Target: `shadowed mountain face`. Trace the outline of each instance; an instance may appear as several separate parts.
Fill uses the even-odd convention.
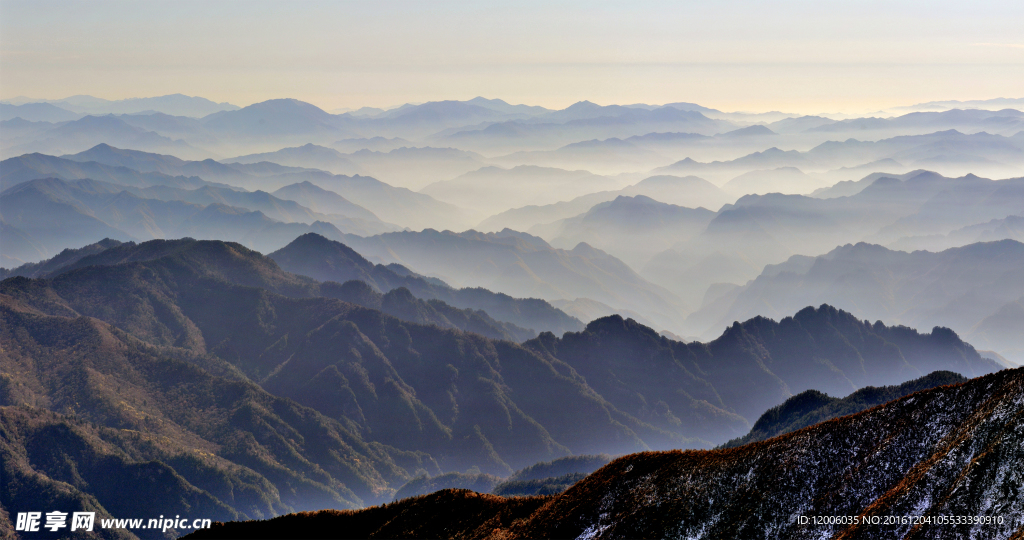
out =
[[[305,515],[289,515],[276,518],[273,522],[215,523],[211,529],[192,533],[187,538],[202,539],[229,538],[284,538],[300,530],[305,538],[349,538],[356,539],[379,538],[484,538],[496,531],[503,532],[514,522],[528,517],[540,507],[549,501],[551,497],[505,497],[462,490],[449,489],[432,494],[408,499],[399,503],[357,511],[326,510]],[[396,515],[406,519],[395,519]]]
[[[505,461],[520,466],[573,452],[592,451],[595,445],[620,439],[616,451],[647,447],[642,436],[657,444],[686,445],[688,440],[641,422],[618,411],[592,391],[572,370],[555,359],[542,357],[510,343],[488,340],[476,335],[405,323],[376,312],[326,298],[285,298],[266,290],[302,297],[315,282],[280,272],[272,261],[235,245],[205,242],[145,243],[133,249],[113,249],[79,261],[79,269],[66,271],[51,282],[7,281],[3,292],[17,302],[37,304],[46,289],[63,299],[47,306],[50,313],[102,317],[153,344],[231,359],[245,376],[278,394],[325,411],[380,441],[391,440],[403,446],[446,455],[444,468],[458,470],[476,466],[496,472],[510,472]],[[572,421],[549,404],[555,395],[578,417]],[[223,280],[266,289],[240,288]],[[100,258],[117,266],[95,266]],[[101,297],[90,296],[86,290],[102,290]],[[347,401],[338,402],[339,391],[348,396]]]
[[[881,407],[770,441],[727,451],[642,454],[619,459],[542,508],[523,525],[523,536],[573,537],[591,531],[594,537],[697,535],[709,537],[738,537],[771,534],[797,538],[826,537],[853,538],[905,537],[914,527],[910,524],[893,526],[802,524],[791,516],[881,516],[960,514],[1003,517],[1002,525],[954,525],[957,536],[970,537],[989,533],[1008,538],[1024,527],[1022,502],[1013,489],[1017,479],[1012,466],[1023,458],[1018,418],[1024,391],[1021,369],[996,374],[960,385],[922,392]],[[917,533],[926,538],[948,536],[949,524],[918,527]]]
[[[269,538],[286,533],[318,538],[323,531],[354,531],[361,538],[423,537],[441,531],[447,537],[501,538],[623,538],[646,537],[741,538],[881,538],[1014,537],[1024,531],[1024,500],[1017,496],[1020,477],[1017,466],[1024,457],[1024,441],[1019,420],[1024,399],[1024,369],[1004,371],[960,384],[922,391],[875,408],[766,441],[728,450],[646,453],[621,457],[558,496],[523,499],[492,499],[472,492],[451,490],[357,512],[292,515],[269,522],[223,524],[189,538]],[[997,521],[983,524],[884,523],[885,516],[940,516],[945,515],[986,516]],[[803,522],[799,516],[860,516],[859,523]]]

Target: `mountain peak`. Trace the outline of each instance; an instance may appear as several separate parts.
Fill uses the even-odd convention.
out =
[[[596,248],[585,242],[579,242],[571,251],[572,253],[589,258],[596,257],[606,257],[608,253]]]
[[[766,126],[758,124],[727,132],[720,135],[722,137],[737,137],[760,136],[767,136],[778,135],[778,134]]]
[[[268,255],[272,259],[292,271],[326,281],[328,275],[337,280],[331,273],[341,271],[346,268],[351,268],[349,279],[360,279],[372,281],[367,278],[365,273],[371,271],[374,265],[344,243],[332,240],[316,233],[310,232],[300,236],[284,247]]]

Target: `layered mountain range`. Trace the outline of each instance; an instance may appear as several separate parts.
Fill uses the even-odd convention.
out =
[[[669,288],[691,302],[698,302],[712,284],[721,282],[741,285],[756,276],[769,264],[779,264],[794,255],[817,256],[846,244],[866,241],[878,244],[893,243],[921,235],[948,234],[968,226],[1018,215],[1024,207],[1024,179],[991,180],[970,175],[960,178],[947,178],[930,172],[918,171],[901,177],[874,175],[864,179],[861,190],[845,196],[826,198],[782,194],[748,195],[722,208],[699,234],[688,237],[688,231],[682,231],[678,243],[651,258],[641,270],[643,277]],[[673,231],[651,231],[669,235]]]
[[[291,98],[242,106],[175,95],[115,101],[79,96],[53,101],[20,98],[0,104],[0,464],[0,536],[15,536],[14,516],[27,510],[95,511],[98,518],[180,514],[224,521],[265,520],[291,512],[342,509],[214,530],[227,536],[274,535],[319,535],[317,527],[362,537],[771,537],[1020,536],[1019,497],[1020,374],[1014,368],[1024,351],[1024,123],[1018,100],[928,104],[876,117],[726,112],[691,103],[600,105],[583,100],[559,111],[483,98],[331,112]],[[802,522],[799,515],[941,515],[955,511],[1005,519],[995,527],[838,527]],[[103,529],[92,538],[174,537],[185,531]]]
[[[1014,239],[995,242],[977,243],[936,253],[926,251],[904,252],[864,243],[842,246],[820,257],[793,256],[783,264],[767,266],[756,279],[722,294],[689,317],[696,326],[706,325],[711,334],[724,323],[758,314],[777,317],[796,309],[812,297],[872,319],[889,321],[915,327],[926,327],[945,324],[965,334],[977,347],[1003,351],[1012,358],[1020,358],[1024,347],[1024,319],[1019,314],[1024,291],[1024,245]]]
[[[298,238],[287,246],[269,255],[283,270],[325,281],[342,283],[361,281],[377,292],[386,293],[403,287],[419,298],[440,301],[460,308],[484,311],[503,321],[529,328],[561,334],[567,331],[581,330],[583,326],[581,322],[556,309],[543,300],[532,298],[521,299],[490,291],[481,287],[455,289],[438,279],[421,276],[398,264],[374,265],[344,244],[311,233]]]
[[[412,322],[339,299],[346,286],[285,273],[273,260],[231,243],[188,240],[114,245],[44,268],[49,278],[12,277],[2,282],[5,437],[13,482],[3,494],[5,508],[15,512],[25,504],[58,504],[49,486],[68,485],[58,500],[121,514],[103,477],[75,477],[60,462],[90,469],[99,458],[131,471],[142,462],[163,471],[137,487],[141,492],[161,484],[168,509],[207,503],[216,519],[266,517],[282,511],[358,505],[381,501],[416,474],[470,469],[503,476],[518,468],[566,455],[704,446],[743,434],[762,411],[809,386],[841,394],[865,384],[883,384],[942,368],[975,376],[998,368],[944,329],[927,334],[865,323],[832,308],[808,309],[779,323],[759,318],[734,326],[710,344],[673,342],[632,321],[612,316],[559,338],[548,332],[520,345],[437,324]],[[233,484],[253,486],[250,498],[239,499],[224,489]],[[60,450],[52,466],[33,453],[43,447]],[[374,266],[370,275],[395,277]]]
[[[588,298],[619,308],[640,311],[663,327],[672,327],[688,306],[671,292],[646,280],[617,258],[580,241],[570,250],[554,248],[539,237],[506,229],[496,233],[482,233],[471,230],[461,233],[427,229],[420,232],[387,233],[366,238],[349,236],[344,240],[365,256],[386,262],[402,264],[461,286],[478,286],[501,291],[517,296],[542,298],[548,300]]]

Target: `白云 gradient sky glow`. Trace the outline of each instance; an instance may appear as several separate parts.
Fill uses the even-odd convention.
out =
[[[329,110],[481,96],[557,108],[585,99],[604,104],[692,102],[725,110],[816,112],[863,112],[933,100],[1021,97],[1024,83],[1024,2],[801,0],[758,1],[752,0],[617,2],[595,1],[387,1],[53,2],[0,0],[0,97],[62,98],[81,93],[111,99],[180,93],[243,105],[278,97],[295,97]]]

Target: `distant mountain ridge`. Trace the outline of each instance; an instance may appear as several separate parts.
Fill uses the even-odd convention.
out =
[[[192,161],[180,159],[175,156],[114,147],[105,143],[101,143],[87,150],[74,154],[64,155],[59,158],[85,163],[93,162],[116,167],[124,167],[145,173],[156,172],[172,176],[183,175],[204,177],[213,181],[229,180],[236,183],[248,175],[244,172],[222,164],[212,159],[200,161]]]
[[[643,195],[630,196],[620,195],[611,201],[595,205],[583,214],[544,225],[533,226],[528,232],[548,239],[554,246],[571,247],[583,242],[608,252],[614,253],[623,260],[631,261],[634,268],[641,269],[652,256],[702,232],[715,216],[715,212],[704,208],[688,208],[660,202]]]
[[[692,315],[691,319],[712,328],[756,314],[779,316],[812,298],[857,312],[868,318],[918,327],[934,326],[941,322],[969,337],[983,319],[1024,297],[1024,244],[1013,240],[995,242],[977,243],[936,253],[921,251],[910,253],[889,250],[880,246],[863,243],[841,246],[820,257],[796,256],[781,264],[767,266],[760,276]],[[995,349],[1012,360],[1021,358],[1024,343],[1007,328],[1007,332],[993,332],[975,337],[972,342],[985,349]]]
[[[124,241],[183,236],[231,238],[268,252],[283,246],[299,235],[313,230],[339,239],[343,233],[330,220],[353,232],[366,232],[361,221],[315,214],[292,201],[283,201],[263,192],[249,193],[207,186],[196,190],[185,190],[162,186],[139,188],[86,179],[67,181],[57,178],[44,178],[15,185],[0,194],[0,204],[7,226],[22,232],[43,248],[42,255],[54,254],[67,245],[87,245],[104,238],[112,238]],[[35,252],[25,253],[11,251],[6,256],[36,260],[40,257]],[[284,222],[268,217],[266,213],[289,221]]]
[[[701,298],[713,283],[741,284],[756,277],[769,264],[779,264],[794,255],[817,256],[849,243],[864,242],[890,244],[904,237],[943,234],[968,226],[1016,215],[1024,201],[1024,180],[1017,178],[993,180],[972,175],[952,179],[926,170],[901,176],[869,175],[865,181],[870,186],[851,195],[826,198],[779,194],[747,195],[721,208],[702,233],[654,256],[640,272],[645,278],[668,288],[692,303],[702,303]],[[702,332],[691,327],[690,332]]]
[[[84,152],[59,158],[48,156],[30,156],[36,159],[82,161],[96,160],[102,164],[118,167],[141,170],[145,175],[152,176],[151,171],[172,175],[196,174],[195,188],[205,184],[198,176],[218,180],[223,187],[232,186],[248,190],[264,190],[290,194],[300,198],[297,202],[306,206],[319,202],[324,208],[315,211],[327,214],[338,214],[369,222],[380,221],[375,213],[382,212],[386,221],[395,218],[416,224],[442,219],[459,219],[461,211],[455,207],[403,188],[394,187],[371,177],[336,175],[316,169],[290,167],[263,161],[225,164],[210,160],[199,162],[181,160],[172,156],[116,148],[102,144]],[[30,171],[18,175],[18,179],[59,169],[52,165],[45,167],[33,165]],[[95,178],[107,172],[94,173],[90,171],[77,173],[75,178],[88,177]],[[170,180],[154,180],[150,183],[171,184]],[[20,156],[11,163],[27,160],[28,156]],[[317,192],[316,196],[300,193],[304,190]],[[73,173],[62,173],[49,175],[66,177]],[[70,165],[72,169],[87,165]],[[125,181],[110,180],[119,183],[129,183]],[[296,185],[306,186],[300,189]]]
[[[87,214],[112,227],[88,234],[69,226],[53,230],[46,222],[53,217],[40,208],[40,213],[29,214],[13,211],[5,221],[5,226],[16,230],[9,235],[24,234],[32,245],[10,244],[3,266],[14,266],[54,254],[64,247],[88,244],[107,237],[123,240],[173,236],[223,237],[241,241],[268,251],[281,247],[305,231],[316,230],[337,238],[341,231],[369,235],[401,229],[377,218],[372,212],[335,194],[308,184],[304,191],[317,190],[324,210],[317,212],[291,200],[261,191],[250,192],[227,184],[208,182],[197,176],[183,176],[182,173],[196,173],[241,184],[265,182],[263,171],[237,170],[210,160],[203,162],[185,161],[171,156],[120,149],[102,144],[82,153],[58,158],[40,154],[25,155],[4,161],[0,179],[5,199],[15,196],[19,184],[51,177],[67,180],[100,179],[91,189],[99,189],[111,196],[127,190],[134,198],[104,199],[90,194],[88,204],[79,195],[69,196]],[[206,215],[220,220],[206,223],[213,229],[203,229],[188,221],[197,210],[196,204],[204,207],[215,204],[212,214],[224,213],[223,207],[234,207],[262,213],[243,216],[235,211],[230,211],[235,217]],[[301,190],[286,191],[293,198],[309,199]],[[272,170],[269,175],[292,174],[289,170]],[[253,231],[265,229],[266,237],[258,237]],[[249,225],[230,224],[245,219]],[[389,187],[379,182],[379,187],[386,191]],[[12,209],[9,203],[4,202],[5,208]]]
[[[975,100],[959,101],[955,100],[926,102],[908,106],[894,107],[893,110],[914,110],[919,111],[934,110],[939,111],[947,109],[960,108],[979,108],[991,110],[999,110],[1008,108],[1012,108],[1020,110],[1024,109],[1024,98],[996,98],[985,100]]]
[[[533,298],[518,299],[481,288],[454,289],[442,283],[409,273],[402,273],[383,265],[374,265],[357,253],[343,244],[315,234],[308,234],[300,237],[282,249],[267,255],[287,271],[308,276],[321,281],[332,281],[343,283],[353,280],[363,281],[376,291],[385,293],[400,287],[406,288],[419,298],[441,300],[455,307],[483,310],[497,319],[540,331],[551,331],[559,334],[584,328],[582,323],[553,307],[545,301]]]
[[[669,165],[655,169],[652,173],[701,176],[719,185],[750,171],[793,167],[805,172],[823,173],[833,171],[817,181],[828,184],[838,168],[855,168],[882,160],[890,160],[906,165],[907,169],[934,169],[941,165],[948,174],[962,175],[972,173],[997,177],[1017,177],[1024,169],[1023,147],[1008,134],[965,133],[949,128],[943,130],[895,136],[876,141],[851,138],[840,141],[825,141],[804,152],[793,150],[786,151],[773,147],[734,159],[703,162],[688,157]]]
[[[428,229],[420,232],[389,233],[366,238],[348,237],[343,241],[368,258],[407,265],[424,274],[438,277],[457,287],[482,287],[519,297],[531,297],[549,300],[588,298],[619,308],[636,310],[659,325],[670,328],[677,324],[686,306],[670,292],[645,280],[620,260],[581,242],[571,250],[555,249],[539,237],[510,230],[486,234],[471,230],[461,233]]]
[[[189,189],[193,189],[209,185],[221,187],[230,187],[224,184],[208,182],[196,176],[170,175],[158,172],[141,172],[124,166],[107,164],[90,161],[81,162],[65,158],[36,153],[3,160],[0,175],[0,190],[5,190],[17,184],[41,178],[54,177],[66,180],[91,179],[130,186],[145,187],[156,185],[165,185]]]
[[[39,129],[27,134],[14,134],[12,139],[4,141],[3,156],[15,156],[28,153],[44,153],[56,155],[79,152],[101,143],[107,143],[120,147],[152,152],[174,154],[193,159],[204,159],[213,155],[209,151],[192,145],[182,139],[160,134],[150,129],[131,124],[123,119],[112,115],[100,116],[88,115],[74,120],[47,125],[43,124]],[[8,135],[5,130],[5,140]]]
[[[271,162],[287,166],[300,166],[321,169],[337,174],[355,174],[363,172],[357,165],[337,151],[333,149],[309,143],[300,147],[286,148],[273,152],[254,154],[227,159],[222,161],[229,165],[233,163],[248,164],[263,162]]]
[[[21,103],[47,103],[71,111],[84,114],[134,114],[154,111],[177,116],[201,117],[224,110],[236,110],[240,107],[227,103],[216,103],[203,97],[193,97],[180,94],[173,94],[165,96],[111,100],[89,96],[73,96],[65,99],[49,100],[34,100],[30,98],[24,98],[17,101]]]
[[[980,124],[1007,134],[1014,133],[1024,127],[1024,113],[1018,110],[1008,108],[995,111],[956,108],[938,112],[910,112],[894,118],[860,118],[844,120],[808,129],[810,131],[843,132],[870,130],[882,130],[893,126],[906,127],[920,127],[928,129],[934,126],[941,126],[947,129],[965,126],[975,127]]]
[[[711,119],[696,111],[685,111],[672,107],[663,107],[651,110],[618,106],[600,106],[587,102],[581,102],[562,110],[524,120],[509,120],[449,129],[435,134],[433,138],[462,147],[479,151],[483,149],[535,149],[539,146],[558,147],[577,142],[596,139],[618,138],[623,139],[655,132],[683,132],[710,135],[735,129],[736,125],[727,121]]]
[[[589,193],[622,188],[622,182],[613,178],[596,175],[584,170],[569,171],[555,168],[520,165],[509,169],[493,166],[483,167],[450,180],[433,183],[423,188],[421,192],[443,201],[466,208],[477,208],[483,214],[502,212],[511,208],[534,204],[548,204],[570,199]]]
[[[288,166],[314,168],[345,175],[363,174],[381,178],[394,185],[416,189],[435,181],[444,180],[478,169],[484,165],[485,159],[479,154],[451,148],[418,147],[410,143],[380,150],[363,148],[345,154],[336,149],[310,143],[297,147],[285,148],[275,151],[241,156],[220,160],[227,165],[270,162]],[[332,145],[338,147],[344,140]]]
[[[81,115],[66,109],[47,103],[28,103],[17,105],[13,105],[5,103],[0,103],[0,120],[6,121],[18,118],[32,122],[63,122],[75,120],[81,117]]]
[[[632,196],[642,195],[660,202],[691,208],[703,207],[713,211],[736,200],[720,189],[707,181],[695,176],[681,177],[666,175],[649,177],[617,191],[596,192],[570,200],[547,205],[535,205],[516,208],[494,215],[480,223],[476,228],[486,232],[499,231],[505,228],[527,232],[532,227],[550,224],[562,219],[570,218],[584,214],[598,204],[610,201],[621,195]]]

